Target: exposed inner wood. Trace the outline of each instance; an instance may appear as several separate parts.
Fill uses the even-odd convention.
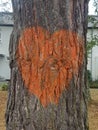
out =
[[[49,103],[53,103],[58,104],[59,98],[63,90],[68,87],[69,83],[73,76],[73,75],[77,77],[78,79],[78,74],[79,68],[83,62],[83,40],[75,33],[69,30],[59,30],[51,34],[45,29],[41,27],[33,27],[31,28],[26,28],[23,32],[20,38],[17,53],[17,58],[19,69],[22,75],[23,81],[25,82],[25,86],[27,87],[29,91],[39,98],[43,106],[47,106]]]

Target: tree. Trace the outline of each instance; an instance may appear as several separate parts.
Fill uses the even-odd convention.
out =
[[[96,29],[98,25],[98,20],[97,16],[92,16],[92,15],[88,17],[88,21],[92,26],[91,32],[91,36],[87,39],[87,53],[89,57],[89,53],[90,54],[93,47],[98,46],[98,35],[96,34],[94,34],[95,27]]]
[[[98,25],[98,17],[97,19],[98,13],[98,0],[93,0],[93,5],[95,9],[94,13],[95,11],[95,16],[91,15],[88,17],[88,21],[92,26],[92,30],[90,39],[87,39],[87,54],[89,55],[90,54],[92,49],[94,46],[98,46],[98,35],[94,34],[94,30]]]
[[[8,101],[6,115],[6,124],[7,130],[88,130],[87,115],[87,104],[86,95],[87,91],[86,80],[86,55],[85,51],[86,47],[87,18],[88,8],[88,0],[80,0],[82,1],[74,0],[13,0],[12,1],[14,13],[14,28],[11,36],[9,49],[10,53],[11,82],[10,83]]]
[[[88,23],[90,23],[92,25],[91,34],[89,38],[87,38],[87,43],[86,48],[87,54],[87,58],[91,58],[91,65],[92,63],[92,51],[93,47],[98,46],[98,35],[94,33],[95,28],[98,26],[98,20],[96,16],[98,16],[98,0],[94,0],[93,3],[95,10],[95,16],[91,15],[88,16]],[[87,79],[88,93],[87,92],[88,101],[91,101],[90,87],[92,80],[92,68],[91,66],[91,70],[87,70],[87,76],[88,78]]]

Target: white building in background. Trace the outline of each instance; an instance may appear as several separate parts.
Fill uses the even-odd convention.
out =
[[[11,31],[12,33],[13,26],[12,13],[0,13],[0,79],[4,78],[5,79],[10,79],[10,75],[9,62],[9,50],[8,52],[9,46],[9,42]],[[90,54],[90,58],[88,58],[88,64],[87,68],[91,71],[93,80],[94,80],[98,79],[98,46],[97,46],[92,49],[92,53]],[[87,35],[89,40],[91,38],[92,30],[92,26],[93,26],[90,22],[88,25],[88,33]],[[94,29],[93,34],[96,35],[94,34],[98,35],[98,26],[95,28]],[[98,19],[98,16],[94,16],[94,17]]]
[[[1,81],[3,79],[10,79],[10,74],[9,63],[9,59],[8,61],[9,57],[9,52],[8,50],[9,46],[9,42],[11,31],[12,33],[13,25],[12,14],[10,13],[0,13],[0,77]]]
[[[89,55],[87,69],[91,71],[93,81],[94,80],[98,80],[98,46],[97,46],[93,47],[93,49],[91,50],[91,54]],[[97,38],[98,38],[98,16],[91,16],[96,19],[97,23],[97,25],[94,27],[92,23],[89,22],[88,27],[88,31],[87,36],[88,40],[91,40],[92,39],[92,35],[95,36],[96,34]],[[98,39],[97,40],[96,42],[98,43]],[[92,29],[93,27],[93,31]]]

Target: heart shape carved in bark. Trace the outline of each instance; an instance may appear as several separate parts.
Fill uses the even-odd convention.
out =
[[[41,103],[44,107],[48,105],[50,103],[58,104],[61,93],[62,95],[63,90],[67,88],[74,74],[75,78],[78,74],[79,67],[81,66],[83,59],[83,40],[74,32],[66,30],[59,30],[51,34],[45,29],[41,27],[33,27],[31,28],[26,28],[22,33],[21,38],[20,36],[19,43],[17,49],[17,61],[20,72],[25,85],[29,92],[33,94],[39,99]]]

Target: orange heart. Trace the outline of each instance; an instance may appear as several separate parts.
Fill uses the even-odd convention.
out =
[[[53,103],[57,104],[59,100],[59,98],[63,90],[67,88],[71,80],[73,75],[77,76],[79,68],[83,61],[83,40],[75,33],[71,31],[65,30],[61,30],[57,31],[52,34],[51,35],[48,31],[41,27],[34,27],[30,28],[26,28],[23,32],[19,40],[19,44],[17,50],[17,58],[18,66],[22,76],[22,78],[28,90],[37,97],[38,97],[41,103],[44,107],[48,105],[49,103]]]

